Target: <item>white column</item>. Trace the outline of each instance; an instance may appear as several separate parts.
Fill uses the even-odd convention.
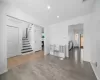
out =
[[[3,3],[0,3],[0,74],[2,74],[7,71],[7,30],[6,32],[7,29],[6,22],[7,18],[6,20],[5,9],[5,7]]]

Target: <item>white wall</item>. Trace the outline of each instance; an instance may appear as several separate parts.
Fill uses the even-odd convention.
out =
[[[49,27],[44,27],[44,54],[46,55],[50,53],[50,43],[49,38],[50,40],[49,31]]]
[[[30,23],[37,24],[39,25],[39,21],[33,18],[33,17],[25,13],[20,9],[14,6],[13,4],[7,4],[8,10],[7,12],[6,15],[9,15],[24,21],[23,20],[31,23],[30,23],[27,23],[22,21],[22,22],[20,21],[21,23],[18,23],[15,26],[18,26],[22,28],[22,32],[23,32],[23,37],[25,37],[26,34],[26,29],[29,26]],[[13,24],[11,22],[8,22],[8,25],[10,23],[10,24]],[[18,21],[18,20],[15,20]],[[14,25],[14,24],[13,25]]]
[[[39,22],[31,16],[25,13],[18,8],[14,7],[15,6],[7,3],[1,2],[0,3],[0,74],[5,73],[3,72],[7,71],[7,26],[9,22],[6,20],[8,19],[6,15],[9,15],[23,20],[33,23],[38,24]],[[22,36],[20,36],[21,38],[22,40]]]
[[[29,25],[30,24],[16,19],[14,18],[8,17],[7,15],[7,25],[14,26],[20,28],[21,28],[22,32],[22,36],[25,37],[26,35],[26,27],[27,29]]]
[[[7,21],[6,25],[12,26],[17,27],[18,27],[19,31],[19,52],[18,50],[19,54],[17,55],[21,55],[22,43],[22,38],[25,37],[26,37],[26,29],[29,25],[30,24],[25,22],[12,18],[7,16]],[[9,26],[7,26],[7,27],[8,27]]]
[[[71,20],[69,20],[55,24],[52,25],[48,27],[49,29],[49,38],[48,45],[53,44],[60,44],[64,45],[62,44],[66,45],[64,44],[68,45],[68,27],[69,25],[73,25],[80,24],[80,23],[84,24],[84,30],[83,28],[84,32],[84,39],[85,37],[84,46],[84,61],[91,61],[91,54],[90,41],[91,43],[90,34],[91,34],[90,27],[91,29],[90,22],[92,14],[87,14],[89,15],[81,16],[80,16]]]
[[[94,11],[91,23],[91,30],[92,28],[91,33],[91,42],[92,40],[91,49],[91,60],[93,64],[93,65],[94,68],[98,78],[98,80],[100,80],[100,0],[95,0],[94,8],[93,9],[93,13]],[[94,64],[95,62],[97,62],[97,68]]]
[[[35,46],[35,26],[31,24],[29,28],[28,29],[28,38],[32,47],[32,48],[34,52]]]
[[[100,77],[100,0],[96,0],[96,2],[93,9],[93,13],[91,13],[87,15],[78,17],[71,20],[69,20],[55,24],[52,25],[48,27],[49,31],[49,40],[47,41],[48,43],[48,45],[53,44],[67,44],[68,38],[68,26],[71,25],[75,25],[81,23],[85,26],[83,27],[84,33],[84,53],[83,57],[84,61],[88,61],[92,63],[98,62],[96,63],[98,63],[98,67],[94,67],[96,73],[99,79]]]
[[[19,19],[24,20],[31,23],[41,25],[39,24],[40,22],[36,19],[32,17],[32,16],[27,14],[24,12],[19,8],[12,4],[7,4],[8,10],[9,11],[5,14],[8,15],[15,17]]]
[[[74,31],[69,31],[69,26],[68,29],[68,41],[73,41],[73,46],[75,46],[75,35]]]
[[[76,42],[79,42],[75,40],[75,35],[76,33],[73,31],[69,32],[68,30],[68,41],[73,41],[73,45],[74,47],[78,47],[79,45],[80,44]],[[77,32],[78,36],[79,34]],[[79,39],[79,36],[78,37]]]
[[[84,35],[83,34],[83,24],[78,24],[76,25],[72,25],[68,26],[68,39],[69,41],[73,41],[73,45],[76,46],[80,47],[80,34]],[[78,34],[78,40],[76,42],[75,38],[75,34]]]
[[[5,15],[4,15],[6,10],[7,10],[5,6],[7,4],[0,3],[0,74],[1,74],[7,71],[7,36],[5,35],[7,35],[6,31],[7,33],[6,29],[7,30],[6,26],[5,22],[6,24],[6,19]]]

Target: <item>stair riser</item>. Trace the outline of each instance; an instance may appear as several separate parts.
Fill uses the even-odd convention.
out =
[[[33,50],[31,49],[33,48],[30,49],[22,50],[22,52],[25,51]]]
[[[30,43],[25,43],[27,44],[22,44],[25,45],[30,45]]]
[[[21,39],[24,41],[30,41],[27,39]]]
[[[30,42],[28,41],[22,41],[25,42]]]
[[[27,38],[23,38],[22,40],[23,44],[22,45],[23,47],[21,52],[24,53],[30,52],[33,51],[29,41]]]
[[[27,50],[23,50],[22,53],[25,52],[32,51],[34,50],[31,49]]]
[[[28,40],[21,40],[24,41],[30,41]]]
[[[23,45],[23,49],[25,47],[32,47],[29,45]]]
[[[28,50],[31,49],[32,51],[32,48],[26,48],[22,49],[22,52],[24,50]]]
[[[32,48],[31,46],[24,46],[23,49]]]
[[[32,49],[31,51],[22,52],[22,53],[26,53],[34,51]]]
[[[24,43],[21,45],[30,45],[30,43]]]
[[[29,42],[22,42],[25,43],[31,43]]]

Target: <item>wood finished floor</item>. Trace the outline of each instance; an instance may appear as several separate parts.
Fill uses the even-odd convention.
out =
[[[47,55],[48,56],[44,56],[44,52],[43,51],[35,52],[37,53],[32,53],[27,55],[19,56],[8,59],[8,67],[12,69],[7,70],[9,71],[5,73],[1,75],[0,76],[0,80],[97,80],[91,66],[89,62],[85,62],[81,63],[80,60],[81,59],[76,59],[74,58],[79,58],[80,54],[81,54],[80,49],[76,48],[72,50],[68,53],[70,53],[70,57],[66,59],[62,60],[61,61],[58,57]],[[76,55],[77,53],[77,57]]]
[[[40,60],[38,59],[44,58],[44,52],[42,51],[38,51],[40,52],[34,52],[36,53],[33,52],[29,53],[29,54],[17,56],[10,58],[8,58],[8,69],[10,69],[22,64],[24,64],[31,61],[36,60]]]

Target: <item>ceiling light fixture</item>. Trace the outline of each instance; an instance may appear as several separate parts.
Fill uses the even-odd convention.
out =
[[[51,7],[48,5],[47,9],[48,7],[48,11]]]
[[[56,17],[59,18],[59,16]]]

